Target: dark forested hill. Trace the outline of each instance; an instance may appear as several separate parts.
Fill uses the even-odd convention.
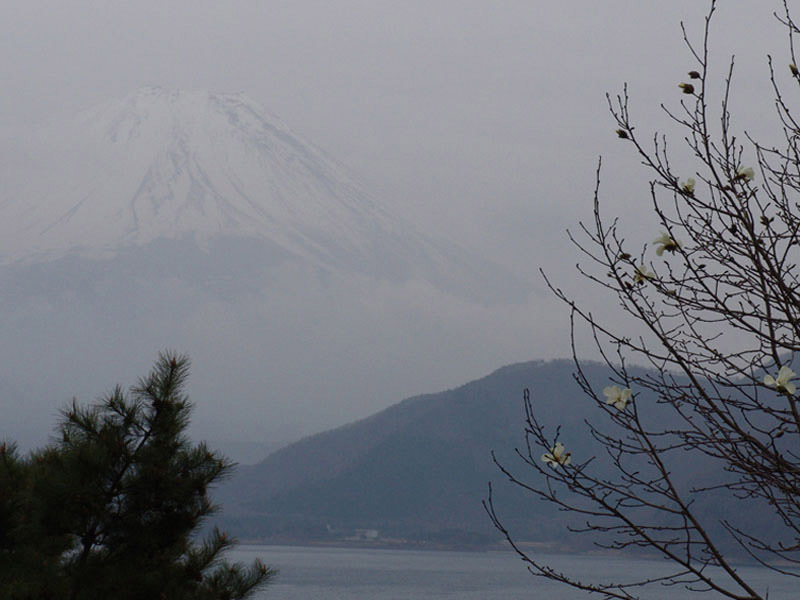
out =
[[[492,480],[500,509],[526,538],[549,539],[562,527],[555,523],[550,508],[510,487],[490,458],[493,449],[504,463],[515,464],[514,448],[524,444],[522,389],[530,387],[533,400],[544,418],[562,426],[562,440],[572,439],[571,448],[579,453],[590,444],[576,435],[593,404],[581,394],[572,378],[573,363],[565,361],[523,363],[504,367],[486,377],[449,391],[410,398],[366,419],[304,439],[274,453],[257,465],[240,467],[235,477],[218,491],[217,498],[224,507],[224,525],[242,537],[281,540],[340,538],[355,535],[355,530],[377,530],[379,537],[448,543],[482,543],[498,538],[480,503],[486,495],[488,482]],[[603,384],[601,366],[588,365],[589,374]]]
[[[367,538],[377,543],[420,543],[456,546],[485,544],[500,540],[481,504],[491,480],[498,514],[517,539],[563,548],[587,549],[598,539],[568,534],[569,515],[511,485],[492,461],[492,452],[522,480],[541,485],[538,475],[515,454],[515,448],[525,447],[523,390],[529,387],[536,416],[548,427],[548,437],[560,426],[560,438],[578,464],[592,458],[591,471],[601,478],[613,476],[608,454],[599,447],[588,430],[587,420],[614,435],[605,413],[580,391],[572,376],[574,366],[571,361],[525,362],[505,367],[485,377],[449,391],[410,398],[368,418],[294,443],[276,452],[258,464],[240,468],[236,476],[217,492],[217,500],[225,507],[220,519],[225,528],[242,538],[276,542],[341,541]],[[677,449],[666,456],[674,483],[688,492],[700,481],[712,481],[726,475],[718,462]],[[712,494],[695,497],[695,506],[712,533],[727,539],[721,520],[742,518],[743,503],[729,495]],[[671,428],[677,415],[651,394],[640,393],[635,400],[641,419],[657,428]],[[584,363],[583,370],[598,393],[608,382],[609,369],[599,364]],[[753,504],[745,517],[765,531],[774,526],[763,506]],[[639,466],[629,462],[626,467],[647,472],[649,468],[644,458]],[[532,450],[537,461],[542,449]]]

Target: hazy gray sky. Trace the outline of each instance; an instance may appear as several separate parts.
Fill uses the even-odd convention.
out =
[[[579,291],[572,267],[579,259],[563,230],[589,218],[597,157],[604,155],[603,197],[608,214],[621,214],[631,240],[650,243],[659,231],[649,213],[646,178],[630,148],[616,139],[604,96],[629,81],[633,114],[643,132],[671,128],[657,104],[677,107],[682,95],[676,86],[695,65],[681,41],[680,21],[685,20],[690,36],[699,40],[707,1],[584,0],[549,2],[538,0],[286,0],[83,2],[68,0],[0,0],[0,137],[14,139],[33,126],[148,85],[246,93],[299,133],[351,168],[376,195],[423,230],[450,237],[533,279],[544,266],[558,283]],[[765,55],[775,53],[779,67],[787,64],[785,32],[772,16],[781,3],[724,0],[713,29],[713,67],[720,81],[730,54],[736,52],[738,76],[733,107],[749,130],[759,131],[772,119]],[[531,328],[503,354],[478,356],[486,336],[515,336],[513,320],[495,325],[478,315],[474,340],[464,340],[469,368],[488,371],[507,362],[567,354],[566,314],[543,314],[550,303],[530,307]],[[456,368],[440,384],[457,385]],[[14,142],[5,142],[0,157],[14,152]],[[677,151],[676,164],[691,164]]]

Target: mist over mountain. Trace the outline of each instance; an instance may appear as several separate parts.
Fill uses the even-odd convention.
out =
[[[5,342],[0,349],[0,376],[25,395],[24,420],[40,423],[33,444],[44,441],[60,406],[73,396],[89,401],[118,383],[132,384],[164,348],[188,352],[194,363],[190,392],[197,405],[196,433],[214,440],[273,445],[372,412],[400,396],[456,381],[494,356],[512,360],[520,354],[533,286],[452,241],[425,236],[365,190],[355,175],[244,95],[146,88],[79,113],[75,118],[42,127],[15,152],[4,148],[0,197],[0,320]],[[13,438],[23,431],[23,413],[4,421],[0,434]]]

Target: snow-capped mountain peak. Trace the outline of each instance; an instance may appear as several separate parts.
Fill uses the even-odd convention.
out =
[[[39,132],[39,163],[23,177],[9,173],[10,184],[0,198],[0,263],[56,258],[70,252],[94,257],[112,254],[119,248],[146,244],[156,239],[202,238],[218,235],[249,236],[267,239],[295,254],[311,254],[322,259],[331,252],[330,244],[347,253],[359,253],[386,232],[402,226],[368,196],[345,170],[243,94],[227,94],[149,87],[84,111],[68,123]]]

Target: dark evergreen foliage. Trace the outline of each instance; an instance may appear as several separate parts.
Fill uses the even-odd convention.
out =
[[[12,445],[0,445],[0,599],[167,599],[218,600],[245,598],[269,581],[275,572],[258,561],[248,567],[226,564],[220,557],[234,542],[216,529],[206,540],[198,541],[192,535],[215,508],[208,496],[209,486],[230,472],[233,464],[201,443],[193,444],[184,436],[192,406],[182,390],[190,369],[187,357],[162,353],[151,372],[126,394],[118,387],[99,403],[83,407],[75,401],[64,411],[56,442],[23,459]]]

